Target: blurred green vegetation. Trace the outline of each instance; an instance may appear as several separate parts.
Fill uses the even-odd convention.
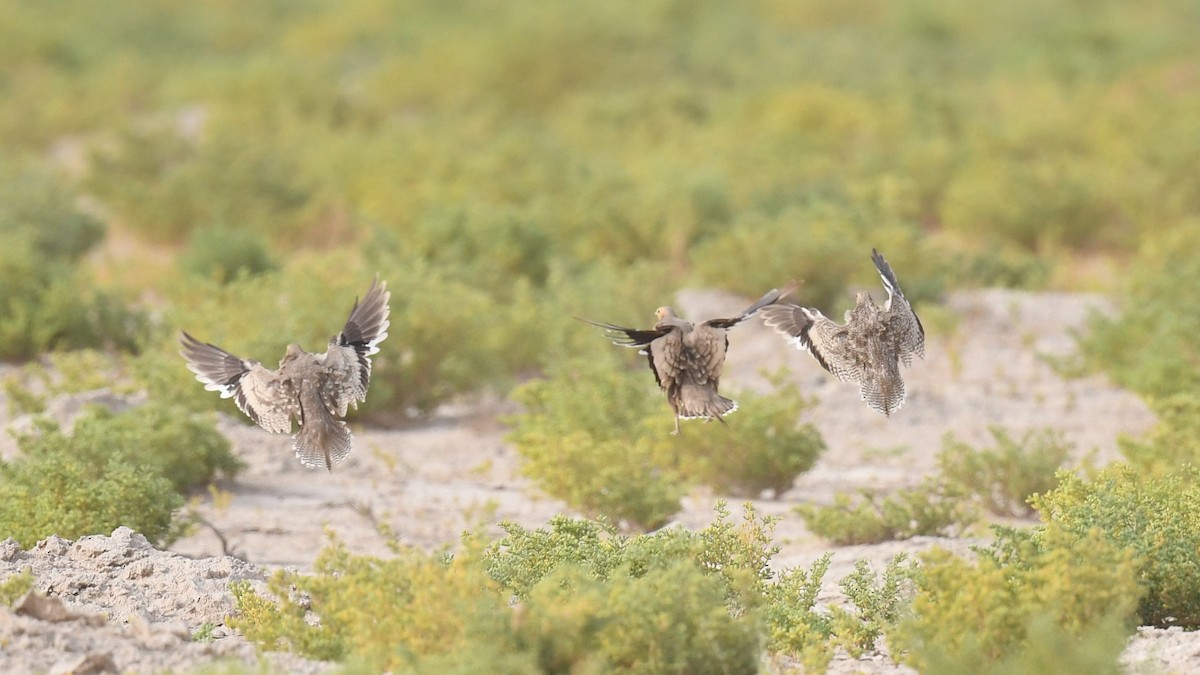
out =
[[[781,385],[770,395],[738,393],[739,410],[727,418],[728,429],[710,421],[683,421],[679,436],[671,436],[672,412],[640,355],[636,357],[639,367],[633,372],[611,362],[612,358],[576,359],[555,364],[544,377],[515,388],[512,398],[523,406],[524,413],[513,417],[510,439],[524,460],[521,470],[548,494],[591,516],[604,516],[626,528],[652,530],[662,525],[681,508],[680,499],[692,485],[704,485],[722,494],[755,498],[767,493],[777,498],[789,489],[796,477],[811,468],[825,448],[824,440],[814,426],[796,419],[811,404],[794,385]],[[604,342],[597,330],[595,341]]]
[[[918,304],[961,285],[1108,287],[1078,260],[1099,255],[1123,264],[1133,249],[1197,218],[1200,160],[1184,150],[1200,131],[1195,62],[1200,50],[1200,10],[1184,0],[1141,6],[1105,1],[1088,4],[869,2],[834,8],[815,0],[730,3],[653,0],[576,7],[534,2],[382,0],[274,2],[236,9],[218,0],[185,4],[135,0],[118,7],[11,2],[0,7],[0,139],[14,172],[52,178],[54,188],[31,190],[40,225],[3,226],[14,206],[0,205],[1,286],[41,273],[0,310],[1,358],[26,359],[47,348],[107,347],[146,353],[136,368],[146,383],[181,376],[170,335],[181,326],[247,357],[271,362],[284,335],[323,341],[338,328],[335,315],[376,271],[393,284],[395,344],[384,346],[368,411],[393,417],[420,414],[471,390],[500,389],[569,355],[599,350],[568,317],[586,315],[633,325],[685,284],[716,286],[755,296],[792,278],[803,282],[796,299],[839,316],[855,286],[878,286],[865,252],[873,245],[886,253]],[[283,326],[262,321],[264,306],[320,308],[322,323],[305,313]],[[131,298],[146,299],[158,326],[150,337]],[[31,263],[32,249],[62,265]]]

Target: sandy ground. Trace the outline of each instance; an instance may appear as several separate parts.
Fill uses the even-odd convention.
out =
[[[809,533],[793,510],[798,502],[828,502],[836,492],[867,488],[892,489],[914,485],[932,471],[946,432],[972,444],[990,444],[989,426],[998,425],[1015,432],[1052,426],[1075,443],[1078,457],[1091,452],[1101,462],[1114,458],[1119,434],[1141,434],[1154,423],[1142,401],[1097,376],[1064,381],[1043,359],[1072,353],[1072,332],[1082,328],[1090,311],[1110,311],[1099,296],[991,290],[951,294],[941,311],[954,326],[928,338],[925,359],[904,372],[909,397],[904,408],[889,419],[867,408],[854,386],[840,383],[755,320],[735,329],[722,385],[728,391],[769,389],[764,372],[786,364],[803,391],[819,400],[804,416],[821,431],[829,448],[817,465],[777,499],[753,500],[762,513],[778,515],[776,567],[807,566],[826,551],[835,551],[822,600],[837,601],[837,583],[861,557],[881,566],[897,552],[917,552],[933,545],[964,547],[967,542],[926,538],[868,546],[836,548]],[[271,435],[234,420],[235,408],[221,426],[249,467],[237,480],[221,487],[232,495],[227,504],[204,503],[199,510],[226,541],[205,527],[170,548],[180,562],[231,553],[262,569],[284,566],[305,570],[331,535],[357,553],[386,555],[388,550],[375,525],[386,522],[404,542],[424,547],[454,545],[463,530],[508,520],[539,527],[553,514],[570,511],[560,502],[543,496],[519,474],[519,460],[496,417],[513,409],[502,403],[448,409],[419,427],[396,431],[357,429],[355,452],[331,473],[304,469],[291,453],[289,438]],[[1181,631],[1144,631],[1132,640],[1125,657],[1133,670],[1153,672],[1200,672],[1200,641]],[[734,315],[747,300],[712,291],[684,291],[675,304],[681,315],[690,318]],[[688,496],[676,521],[695,529],[711,522],[716,495],[699,490]],[[835,660],[830,672],[902,672],[880,654]],[[241,643],[239,636],[223,631],[218,642]],[[671,414],[663,402],[663,432],[670,430]],[[141,662],[117,663],[118,667],[143,670]],[[189,622],[187,617],[165,616],[160,620]],[[239,648],[229,647],[231,657],[241,659]]]

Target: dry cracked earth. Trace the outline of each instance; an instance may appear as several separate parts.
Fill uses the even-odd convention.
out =
[[[183,672],[214,661],[259,662],[253,648],[223,622],[234,605],[227,586],[234,579],[260,585],[274,567],[309,568],[331,531],[356,553],[387,555],[388,548],[375,527],[384,522],[406,543],[429,548],[455,544],[463,529],[506,519],[537,527],[567,506],[543,495],[519,474],[519,460],[497,416],[512,411],[505,403],[477,403],[447,408],[421,426],[400,430],[356,429],[356,451],[332,473],[304,469],[292,455],[288,438],[268,434],[229,417],[220,424],[249,468],[225,488],[233,497],[226,503],[200,506],[210,525],[161,552],[127,529],[70,542],[53,536],[25,552],[11,540],[0,545],[0,580],[28,567],[45,599],[0,609],[0,669],[6,672]],[[776,567],[806,566],[828,550],[835,553],[821,602],[839,602],[838,582],[861,557],[880,567],[897,552],[914,553],[934,545],[964,549],[969,542],[933,538],[836,548],[808,532],[792,508],[802,502],[830,502],[836,492],[866,488],[887,490],[913,486],[935,470],[935,458],[946,432],[977,446],[990,444],[989,425],[1016,431],[1049,427],[1063,431],[1082,456],[1091,452],[1099,463],[1116,458],[1118,435],[1144,433],[1155,421],[1140,399],[1097,376],[1064,380],[1045,360],[1069,355],[1090,311],[1111,311],[1101,296],[985,290],[951,294],[939,310],[947,328],[929,336],[926,358],[904,372],[910,396],[903,410],[889,419],[866,408],[854,386],[841,384],[756,321],[734,330],[722,388],[768,391],[766,372],[786,363],[801,389],[819,401],[803,415],[821,431],[829,448],[816,466],[775,499],[753,500],[762,513],[782,516],[775,533],[780,550]],[[1123,660],[1131,672],[1200,673],[1200,638],[1182,631],[1143,629],[1129,641]],[[746,300],[716,291],[683,291],[675,304],[685,318],[729,315],[743,308]],[[701,528],[714,518],[713,503],[723,496],[698,489],[687,497],[676,522],[688,528]],[[829,667],[832,673],[909,673],[878,652],[856,660],[842,655]],[[324,672],[334,666],[274,653],[266,658],[267,669],[279,672]],[[671,416],[663,403],[663,434],[670,430]],[[209,632],[212,641],[193,640],[199,631]],[[596,349],[609,348],[598,336]]]

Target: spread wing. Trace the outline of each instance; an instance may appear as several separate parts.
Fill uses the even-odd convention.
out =
[[[657,383],[663,388],[668,387],[663,382],[663,376],[656,362],[654,350],[649,348],[654,342],[670,332],[670,327],[663,327],[651,329],[636,329],[574,317],[579,320],[602,329],[606,335],[615,345],[639,349],[639,353],[647,356],[649,366],[655,377]]]
[[[782,290],[772,289],[736,317],[713,319],[707,321],[703,324],[716,328],[730,328],[747,319],[763,308],[777,302],[797,288],[795,284],[790,284]]]
[[[196,375],[196,379],[205,384],[205,390],[220,392],[221,398],[234,398],[237,406],[259,426],[272,433],[288,433],[291,429],[291,420],[294,415],[298,417],[297,395],[288,379],[263,367],[259,362],[239,358],[211,344],[202,342],[183,331],[181,338],[181,354],[187,363],[187,368]]]
[[[344,417],[349,407],[365,400],[371,373],[371,361],[369,357],[379,351],[378,346],[388,335],[390,309],[389,305],[390,293],[386,289],[386,283],[376,277],[361,302],[357,300],[341,332],[330,340],[326,353],[317,357],[325,370],[321,382],[321,395],[331,413]]]
[[[894,273],[886,259],[872,248],[872,259],[882,279],[888,298],[884,306],[885,333],[895,350],[896,355],[907,365],[911,365],[913,353],[924,358],[924,332],[922,324],[900,289]]]
[[[762,310],[763,322],[780,334],[798,349],[806,351],[812,355],[821,366],[842,381],[857,382],[861,379],[862,368],[858,355],[861,350],[856,350],[847,326],[840,326],[815,309],[787,304],[769,305]]]

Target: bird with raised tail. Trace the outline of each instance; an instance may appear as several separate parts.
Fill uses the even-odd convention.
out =
[[[180,353],[188,367],[207,390],[220,392],[221,398],[234,398],[238,408],[262,428],[271,433],[291,433],[294,418],[299,428],[293,436],[295,453],[305,467],[330,469],[348,456],[352,447],[352,435],[344,420],[349,408],[365,400],[371,373],[371,356],[378,352],[378,346],[387,336],[390,293],[377,276],[360,303],[357,299],[342,330],[330,339],[325,353],[308,353],[296,344],[289,344],[277,371],[268,370],[258,361],[243,359],[182,332]]]
[[[859,384],[861,396],[871,408],[889,417],[904,405],[906,394],[898,363],[911,366],[913,354],[924,358],[924,330],[919,319],[903,294],[891,266],[881,254],[872,248],[872,259],[880,275],[888,297],[882,308],[875,304],[869,293],[857,293],[855,307],[845,312],[845,325],[840,325],[825,316],[817,309],[788,304],[775,304],[763,308],[760,313],[766,325],[774,329],[797,348],[811,354],[822,367],[840,380]]]
[[[651,329],[636,329],[582,319],[581,320],[603,329],[616,345],[639,349],[639,353],[646,356],[657,383],[664,392],[675,417],[674,436],[680,432],[680,419],[715,419],[726,425],[723,417],[737,410],[737,402],[718,394],[719,382],[728,347],[727,330],[753,316],[760,308],[778,301],[791,291],[791,286],[783,291],[773,289],[736,317],[712,319],[695,325],[676,316],[669,306],[656,309],[657,324]]]

